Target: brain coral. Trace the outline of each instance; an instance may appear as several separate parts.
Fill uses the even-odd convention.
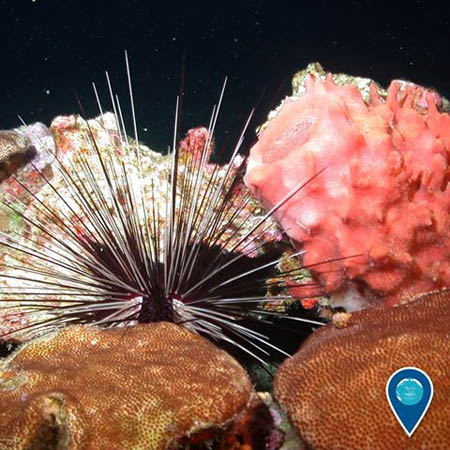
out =
[[[32,341],[11,355],[0,368],[0,448],[5,450],[46,448],[71,449],[163,449],[172,442],[176,449],[175,440],[193,436],[214,437],[241,415],[245,415],[253,396],[253,389],[244,369],[232,358],[203,338],[181,327],[164,322],[127,328],[104,330],[80,326],[67,328],[50,336]]]
[[[268,207],[274,205],[298,184],[318,174],[311,182],[277,212],[276,218],[297,246],[305,249],[304,264],[313,264],[335,258],[362,255],[315,267],[315,271],[327,293],[334,293],[334,302],[351,310],[357,310],[380,302],[394,304],[404,301],[419,293],[429,292],[450,285],[450,196],[449,192],[450,116],[437,110],[442,101],[437,94],[411,83],[391,82],[386,98],[381,98],[373,84],[370,101],[365,102],[359,90],[350,85],[337,86],[329,75],[325,81],[308,76],[305,94],[286,99],[259,136],[259,140],[251,150],[245,181]]]
[[[448,318],[450,314],[450,290],[420,296],[410,303],[392,308],[383,306],[353,313],[346,328],[336,328],[330,325],[321,328],[313,333],[293,357],[285,361],[278,372],[275,381],[275,396],[286,410],[299,436],[313,449],[344,449],[369,448],[373,450],[382,449],[437,449],[450,448],[450,332],[448,326]],[[432,379],[434,386],[434,396],[428,411],[412,437],[408,438],[395,418],[386,400],[385,387],[391,373],[404,366],[415,366],[425,371]]]

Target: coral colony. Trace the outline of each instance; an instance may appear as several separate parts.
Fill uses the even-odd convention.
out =
[[[54,448],[108,448],[201,449],[258,450],[292,449],[371,448],[449,448],[450,371],[448,322],[450,271],[450,210],[449,181],[450,117],[446,112],[447,101],[436,92],[408,82],[394,80],[386,91],[370,80],[339,74],[326,74],[317,62],[293,77],[294,94],[269,115],[247,160],[239,155],[247,123],[232,152],[231,162],[223,166],[210,162],[223,90],[208,127],[193,128],[180,143],[177,107],[173,145],[166,156],[151,151],[139,142],[130,85],[135,138],[128,137],[120,106],[109,83],[112,111],[91,120],[73,116],[55,118],[49,130],[40,124],[0,133],[1,224],[0,283],[0,333],[4,339],[28,342],[0,364],[0,448],[24,449],[39,445]],[[323,325],[323,318],[334,319],[307,339],[296,354],[284,362],[275,377],[274,393],[297,435],[286,426],[269,393],[256,393],[243,368],[230,356],[203,338],[232,345],[265,365],[274,351],[289,356],[269,341],[274,318],[287,317],[296,324]],[[403,433],[386,400],[384,388],[389,376],[402,366],[417,366],[433,379],[436,399],[412,437]],[[318,321],[297,316],[309,308]],[[103,384],[112,403],[104,404]],[[113,403],[121,415],[109,413]],[[81,370],[79,379],[72,379],[72,372]]]
[[[197,439],[210,440],[215,436],[220,440],[233,439],[233,433],[220,432],[230,422],[246,421],[246,412],[256,406],[258,401],[246,372],[233,358],[196,334],[170,323],[160,322],[129,328],[125,335],[123,330],[117,329],[102,330],[79,326],[65,328],[44,341],[33,341],[15,354],[8,365],[8,379],[3,382],[2,401],[0,409],[0,446],[3,450],[2,438],[10,440],[8,450],[30,448],[30,442],[41,444],[38,448],[72,448],[119,449],[144,448],[149,449],[180,448],[184,436],[190,436],[193,443]],[[266,422],[264,439],[270,432],[270,414]],[[23,402],[24,393],[31,400]],[[45,358],[50,364],[41,364]],[[105,411],[116,411],[112,415]],[[42,437],[39,442],[39,430]]]
[[[450,315],[450,290],[424,295],[414,301],[395,307],[386,305],[357,312],[352,315],[345,328],[323,327],[312,334],[293,357],[286,360],[277,373],[274,385],[275,396],[286,411],[298,434],[312,449],[346,448],[350,449],[369,448],[374,450],[390,448],[400,449],[437,448],[447,448],[449,444],[448,430],[450,425],[450,386],[448,380],[450,369],[450,337],[448,329],[448,319]],[[383,387],[392,373],[401,368],[414,366],[424,370],[433,380],[435,394],[428,412],[411,438],[403,432],[388,405]]]

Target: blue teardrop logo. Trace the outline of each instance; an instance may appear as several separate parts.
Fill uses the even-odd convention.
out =
[[[386,393],[389,404],[395,416],[406,433],[410,437],[417,428],[429,408],[433,395],[433,385],[429,376],[422,370],[415,367],[405,367],[398,370],[391,375],[386,386]]]

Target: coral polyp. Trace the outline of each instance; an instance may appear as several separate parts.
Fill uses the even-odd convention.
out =
[[[44,186],[37,192],[17,174],[10,177],[10,185],[15,187],[14,193],[5,190],[1,195],[2,208],[21,225],[1,233],[0,292],[2,303],[0,327],[4,338],[26,339],[72,324],[90,324],[110,327],[169,320],[214,339],[228,342],[257,357],[275,348],[266,336],[240,321],[256,322],[277,315],[257,308],[260,302],[274,299],[266,293],[267,271],[281,263],[280,255],[263,254],[267,242],[279,240],[281,235],[270,217],[282,204],[302,189],[307,180],[295,187],[265,214],[241,181],[247,160],[238,154],[246,128],[237,140],[229,163],[222,166],[209,161],[220,104],[214,110],[207,128],[191,130],[186,140],[179,144],[177,124],[172,146],[167,157],[154,152],[139,143],[136,130],[134,140],[128,137],[120,107],[111,90],[112,103],[115,114],[103,114],[98,119],[87,121],[78,116],[59,118],[51,126],[58,150],[52,156],[52,176],[30,163]],[[282,286],[287,275],[282,273],[270,284]],[[20,199],[25,193],[28,197],[27,203]]]

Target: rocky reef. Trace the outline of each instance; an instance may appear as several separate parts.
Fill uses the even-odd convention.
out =
[[[86,207],[77,197],[89,183],[84,168],[88,166],[100,189],[109,190],[102,168],[97,159],[97,150],[105,161],[115,158],[127,167],[127,173],[130,178],[139,179],[139,170],[145,178],[144,198],[149,209],[148,216],[155,214],[158,227],[165,227],[165,213],[172,191],[168,188],[172,161],[172,157],[151,150],[143,144],[139,144],[141,167],[138,166],[133,139],[126,145],[118,130],[114,114],[107,113],[102,116],[87,121],[76,115],[56,117],[46,132],[53,144],[52,149],[41,139],[35,142],[36,155],[31,164],[16,169],[16,174],[3,181],[0,190],[0,231],[5,239],[15,238],[7,245],[0,245],[0,286],[0,297],[3,302],[0,306],[0,336],[13,333],[11,337],[18,341],[23,341],[35,336],[28,326],[45,317],[52,318],[52,308],[25,311],[8,292],[15,289],[35,289],[36,277],[29,276],[28,269],[41,268],[38,283],[49,282],[54,275],[56,261],[61,260],[60,241],[67,240],[68,235],[60,225],[63,220],[78,233],[89,233],[93,227],[86,215]],[[199,198],[208,195],[208,202],[212,201],[225,177],[238,169],[243,159],[238,155],[230,168],[208,161],[214,145],[211,140],[208,148],[203,182],[198,182],[192,164],[200,164],[199,158],[208,135],[206,128],[191,129],[180,143],[180,158],[178,163],[179,173],[188,173],[189,180],[184,181],[184,185],[192,184],[190,195],[194,195],[196,182],[199,186]],[[249,189],[239,181],[233,192],[234,211],[222,208],[220,219],[215,228],[222,224],[223,232],[219,233],[215,245],[225,245],[230,249],[255,226],[264,214],[264,210],[254,198],[249,196]],[[273,242],[271,249],[273,259],[290,249],[288,244],[282,241],[280,232],[274,221],[269,218],[264,225],[264,230],[246,243],[245,256],[251,259],[264,255],[269,248],[265,243]],[[56,259],[43,259],[40,253],[43,245],[54,255]],[[179,211],[183,204],[180,200],[175,213],[186,218],[188,213]],[[49,301],[55,306],[58,297],[53,295]],[[71,298],[76,301],[76,297],[64,292],[64,299]],[[44,294],[39,298],[43,301],[49,297]],[[10,148],[20,149],[17,143]],[[35,226],[36,221],[46,226]],[[190,327],[190,321],[186,321],[186,326]],[[73,245],[80,245],[71,239]]]
[[[0,180],[5,209],[0,209],[0,229],[4,245],[0,257],[0,334],[26,343],[0,363],[0,449],[47,448],[123,448],[253,450],[393,448],[445,448],[450,446],[450,383],[449,333],[450,283],[450,119],[447,101],[433,90],[397,79],[386,90],[371,80],[342,74],[326,74],[318,63],[295,75],[292,96],[285,99],[259,130],[259,140],[251,150],[245,182],[240,177],[229,192],[238,208],[223,218],[225,226],[216,241],[231,247],[253,229],[266,212],[248,192],[249,188],[268,210],[303,182],[306,186],[276,211],[275,218],[282,230],[271,220],[244,251],[252,260],[276,249],[277,255],[285,254],[265,281],[266,301],[258,314],[318,313],[332,322],[312,334],[295,355],[284,362],[275,378],[275,395],[285,413],[279,412],[269,392],[257,394],[245,370],[232,357],[192,331],[193,316],[180,312],[181,326],[165,322],[139,324],[133,315],[117,316],[116,329],[101,329],[91,326],[71,326],[58,322],[77,297],[70,292],[38,293],[40,304],[19,303],[15,291],[34,287],[38,278],[50,285],[60,274],[38,250],[45,247],[55,255],[64,236],[63,217],[69,221],[75,236],[83,235],[83,207],[65,202],[75,185],[104,189],[101,183],[85,184],[84,178],[101,179],[101,167],[78,170],[98,155],[108,162],[112,156],[127,166],[126,177],[141,179],[141,160],[146,182],[142,192],[144,202],[151,202],[154,210],[166,210],[171,194],[171,158],[155,152],[121,133],[112,113],[87,121],[75,115],[56,118],[49,129],[39,125],[0,133]],[[410,439],[403,432],[386,401],[385,384],[393,372],[404,366],[416,366],[430,374],[436,394],[424,420]],[[191,129],[180,143],[180,157],[176,167],[182,174],[205,161],[206,188],[220,186],[228,172],[244,166],[240,157],[227,169],[208,160],[215,144],[205,127]],[[299,262],[285,239],[287,235],[297,251],[306,251]],[[58,212],[58,220],[49,220],[48,211],[39,204]],[[45,227],[31,226],[27,218],[37,217]],[[43,236],[49,230],[57,238],[49,241]],[[175,201],[174,213],[181,217],[183,212]],[[299,269],[302,263],[311,269],[312,275]],[[286,413],[302,443],[286,422]],[[249,267],[229,276],[236,280]],[[288,299],[286,287],[299,301]],[[71,171],[52,170],[62,164]],[[253,333],[245,342],[257,343]],[[187,192],[195,191],[189,179]],[[174,296],[178,309],[184,305]],[[158,213],[156,223],[166,218]],[[135,297],[119,297],[124,302]]]

